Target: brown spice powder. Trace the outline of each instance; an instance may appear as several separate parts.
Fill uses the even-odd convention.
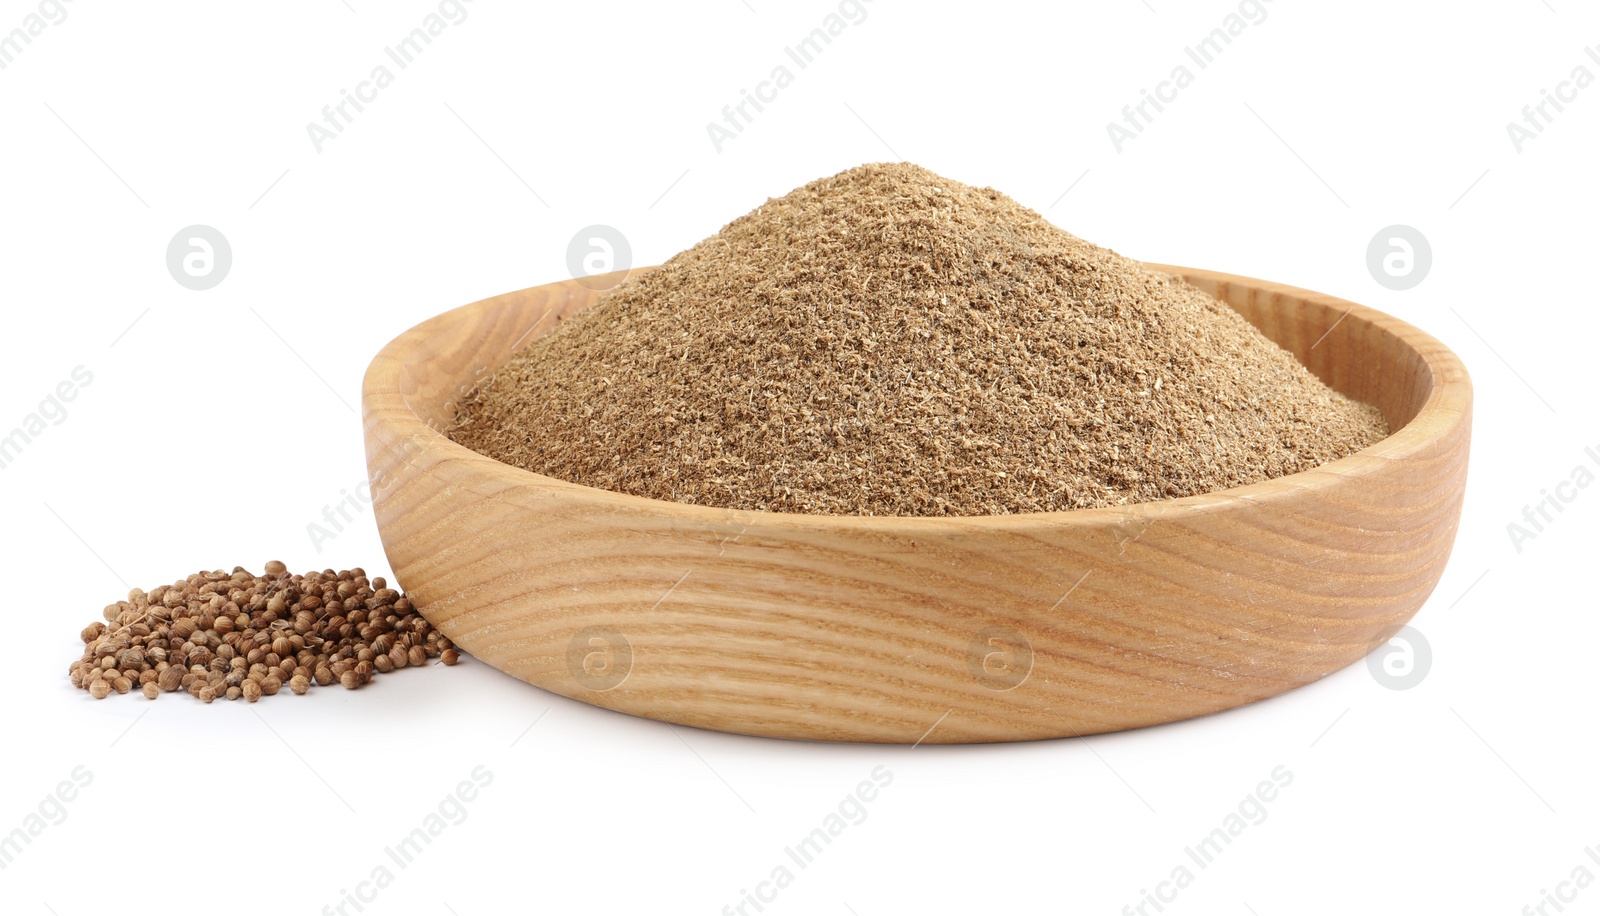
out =
[[[1381,414],[1330,389],[1226,305],[1177,279],[1077,238],[995,190],[970,187],[909,164],[871,164],[822,179],[768,202],[645,276],[634,277],[518,354],[464,402],[451,435],[458,443],[510,464],[567,481],[647,497],[728,508],[822,514],[961,516],[1075,509],[1181,497],[1280,477],[1347,455],[1388,435]]]

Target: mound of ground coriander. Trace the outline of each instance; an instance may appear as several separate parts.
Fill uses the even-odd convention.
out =
[[[821,514],[968,516],[1096,507],[1188,496],[1291,474],[1355,452],[1388,434],[1379,411],[1334,392],[1224,304],[1185,283],[1073,236],[997,191],[966,186],[910,164],[871,164],[822,179],[768,202],[648,274],[633,277],[523,350],[464,401],[450,435],[455,441],[498,460],[560,479],[628,494],[719,507]]]
[[[134,588],[126,600],[106,606],[103,617],[83,630],[84,653],[69,669],[70,682],[99,699],[136,690],[152,700],[164,692],[184,691],[207,703],[219,698],[253,701],[286,688],[301,696],[313,685],[359,688],[377,674],[427,663],[430,658],[452,666],[460,660],[458,650],[381,577],[369,580],[361,569],[290,574],[282,562],[271,561],[259,577],[238,566],[231,573],[203,571],[147,592]]]

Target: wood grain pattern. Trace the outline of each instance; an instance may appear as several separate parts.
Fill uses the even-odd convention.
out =
[[[513,468],[460,447],[444,437],[458,398],[533,337],[597,298],[593,283],[563,282],[494,297],[441,315],[403,334],[377,355],[364,380],[365,441],[380,532],[396,578],[435,625],[477,658],[540,687],[593,704],[676,723],[747,734],[837,741],[963,743],[1095,734],[1200,716],[1279,694],[1358,661],[1408,620],[1436,586],[1455,538],[1466,476],[1472,389],[1462,364],[1440,342],[1399,320],[1353,303],[1269,282],[1165,266],[1220,297],[1341,392],[1379,405],[1395,434],[1353,456],[1278,480],[1167,502],[1069,512],[957,519],[829,517],[725,510],[658,501],[588,488]]]

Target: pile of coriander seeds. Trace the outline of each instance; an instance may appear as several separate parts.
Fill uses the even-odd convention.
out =
[[[380,576],[369,580],[362,569],[289,574],[283,562],[271,561],[260,576],[236,566],[231,573],[206,570],[149,591],[133,589],[127,599],[105,607],[103,620],[83,629],[84,655],[69,667],[70,681],[97,699],[137,689],[150,699],[181,690],[207,703],[220,698],[253,702],[287,688],[301,696],[314,685],[327,686],[336,682],[349,689],[361,688],[377,674],[426,665],[431,658],[452,666],[460,659],[457,649]]]

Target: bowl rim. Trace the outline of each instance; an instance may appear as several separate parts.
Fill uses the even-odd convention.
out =
[[[626,512],[668,515],[705,523],[734,522],[795,529],[936,535],[960,528],[1018,533],[1045,528],[1124,524],[1133,516],[1147,524],[1165,515],[1218,512],[1231,507],[1258,508],[1262,502],[1285,492],[1318,493],[1347,484],[1374,466],[1417,457],[1469,419],[1472,400],[1471,380],[1462,361],[1438,339],[1405,321],[1371,307],[1302,288],[1242,275],[1148,262],[1148,268],[1185,277],[1248,288],[1259,293],[1301,299],[1344,312],[1339,322],[1365,323],[1393,336],[1418,356],[1430,374],[1430,391],[1415,415],[1399,429],[1359,451],[1305,471],[1235,487],[1178,498],[1081,509],[966,516],[825,515],[712,506],[657,499],[593,487],[522,469],[469,449],[425,421],[410,404],[403,383],[432,332],[479,312],[499,308],[506,297],[542,290],[553,291],[594,282],[597,278],[562,280],[484,298],[431,317],[399,334],[375,355],[362,380],[362,418],[368,444],[369,483],[376,492],[374,448],[392,451],[398,441],[416,441],[432,463],[465,464],[477,480],[498,479],[493,498],[519,500],[536,493],[544,500],[557,491],[569,500]],[[452,476],[450,486],[462,489],[461,476]],[[408,461],[412,473],[432,473]],[[620,276],[652,269],[642,267],[616,273]]]

